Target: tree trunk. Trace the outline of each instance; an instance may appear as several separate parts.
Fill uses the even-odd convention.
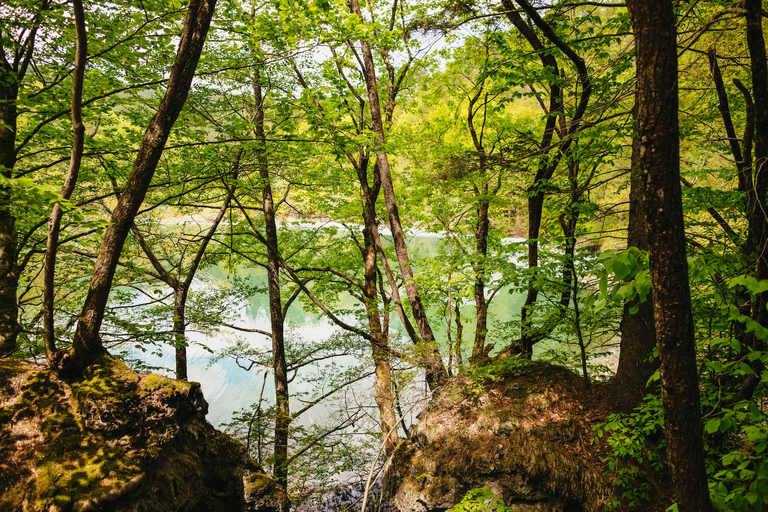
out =
[[[521,351],[524,356],[531,358],[534,341],[533,312],[538,296],[537,270],[538,266],[538,240],[544,201],[544,186],[551,176],[550,168],[545,157],[551,150],[557,121],[557,113],[562,113],[563,109],[562,89],[559,84],[559,67],[553,54],[544,52],[545,48],[532,28],[528,26],[519,14],[512,0],[502,0],[507,16],[529,43],[534,51],[538,53],[543,66],[548,69],[552,77],[549,84],[550,92],[550,102],[545,127],[540,145],[541,159],[535,178],[528,191],[528,266],[530,271],[529,284],[525,302],[521,310]]]
[[[754,276],[759,282],[768,279],[768,219],[768,171],[768,151],[768,69],[762,25],[762,2],[758,0],[746,0],[746,29],[752,75],[752,87],[754,118],[754,157],[752,161],[752,175],[751,186],[747,188],[748,238],[744,252],[755,261]],[[764,366],[758,358],[751,365],[755,374],[744,378],[741,386],[740,399],[749,399],[760,381],[760,376]],[[768,327],[768,292],[763,292],[757,296],[752,308],[752,318],[764,327]],[[754,351],[765,350],[765,342],[752,333],[750,347]]]
[[[216,0],[191,0],[165,95],[147,129],[132,170],[122,194],[112,214],[110,224],[105,233],[97,258],[90,286],[78,323],[69,360],[62,368],[64,373],[74,376],[80,374],[82,370],[104,351],[99,332],[104,315],[114,275],[125,240],[150,184],[169,134],[185,103],[214,11]]]
[[[488,303],[485,296],[485,281],[487,275],[485,261],[487,254],[487,245],[489,229],[489,218],[488,184],[483,182],[482,194],[477,210],[477,223],[475,235],[476,241],[476,255],[479,260],[475,269],[474,295],[476,307],[476,328],[471,360],[473,364],[480,360],[484,356],[485,343],[487,332]]]
[[[631,0],[627,2],[635,34],[637,77],[635,135],[638,141],[637,167],[642,177],[649,243],[651,277],[654,295],[654,321],[659,352],[668,460],[680,512],[698,512],[711,510],[704,459],[695,342],[689,284],[679,168],[679,149],[676,23],[672,2],[668,0]]]
[[[371,129],[376,134],[380,147],[376,149],[376,163],[381,174],[382,187],[399,265],[415,320],[424,344],[423,356],[428,384],[432,390],[445,383],[448,375],[439,353],[433,333],[419,292],[415,282],[407,250],[404,231],[399,215],[387,154],[383,147],[385,143],[385,137],[373,60],[370,44],[366,41],[361,41],[364,69],[364,75],[371,114]],[[351,11],[364,21],[358,0],[350,0]]]
[[[658,358],[652,362],[648,360],[656,344],[656,339],[653,315],[653,295],[651,292],[641,304],[638,298],[624,305],[621,323],[621,336],[619,362],[612,389],[614,399],[619,410],[627,414],[636,407],[647,393],[646,385],[650,377],[658,368]],[[637,137],[633,143],[632,169],[630,178],[629,217],[627,246],[647,251],[649,247],[648,242],[648,227],[643,198],[641,170],[636,166],[640,163],[641,149]],[[632,307],[639,308],[633,315],[630,311]]]
[[[369,325],[370,333],[374,341],[371,344],[375,368],[375,398],[380,414],[380,425],[385,444],[385,449],[388,454],[393,452],[398,438],[392,390],[392,379],[387,335],[382,326],[381,317],[378,306],[377,276],[377,252],[376,235],[378,230],[375,207],[381,183],[379,174],[374,172],[374,182],[372,186],[368,183],[367,173],[368,157],[361,157],[356,168],[362,191],[364,227],[363,235],[364,243],[361,252],[364,263],[364,287],[363,294]]]
[[[277,410],[275,430],[274,465],[274,478],[285,489],[287,488],[288,468],[288,442],[290,421],[289,396],[287,366],[285,352],[284,325],[279,277],[279,258],[277,232],[275,217],[274,203],[272,197],[271,187],[267,181],[264,186],[262,192],[267,245],[267,271],[273,358],[274,380]]]
[[[227,196],[211,226],[201,241],[184,279],[181,279],[181,271],[183,260],[179,260],[177,266],[180,275],[174,276],[165,268],[143,236],[138,228],[134,224],[132,231],[138,243],[157,273],[154,277],[162,281],[174,290],[173,332],[175,340],[176,366],[176,379],[187,380],[188,376],[186,348],[186,333],[185,310],[188,293],[208,245],[215,234],[229,207],[235,192],[234,183],[228,190]],[[237,180],[242,152],[242,147],[238,152],[232,171],[233,179]],[[116,188],[116,181],[112,178],[114,187]],[[119,198],[120,193],[116,192]]]
[[[187,346],[185,332],[185,308],[188,288],[181,286],[174,290],[173,328],[173,333],[175,340],[176,378],[182,380],[187,380],[188,376],[187,369],[187,355],[186,348]]]
[[[488,157],[483,143],[484,125],[481,125],[479,136],[474,123],[476,102],[483,96],[484,88],[484,82],[482,82],[476,93],[469,101],[467,116],[467,126],[477,153],[479,166],[480,186],[473,186],[477,201],[475,234],[477,262],[474,266],[475,281],[474,286],[474,294],[476,309],[476,321],[475,338],[470,362],[475,365],[485,354],[485,343],[487,332],[488,303],[485,296],[486,264],[488,236],[490,224],[489,219],[489,186],[487,181]],[[487,92],[482,107],[484,111],[483,120],[485,120],[485,110],[487,106]],[[486,51],[486,63],[489,55]]]
[[[463,361],[462,351],[461,347],[463,339],[463,325],[461,319],[461,310],[459,306],[459,301],[458,298],[454,306],[456,328],[456,332],[455,353],[456,358],[457,374],[459,370],[460,371],[464,364]]]
[[[561,80],[560,72],[555,57],[546,50],[530,26],[526,24],[515,10],[511,0],[503,0],[503,4],[511,21],[540,56],[543,66],[550,69],[550,105],[547,120],[540,147],[541,158],[538,170],[533,182],[529,188],[529,232],[528,239],[530,276],[528,293],[521,314],[521,351],[524,356],[531,358],[534,344],[542,339],[559,319],[555,316],[545,323],[545,328],[536,333],[533,324],[533,313],[538,296],[538,239],[542,218],[545,187],[553,175],[562,157],[568,154],[571,146],[574,142],[591,97],[592,85],[585,62],[574,50],[558,37],[554,30],[542,18],[528,0],[515,0],[520,7],[548,40],[562,52],[577,69],[581,88],[580,98],[570,122],[566,128],[563,116],[563,92],[557,82]],[[555,149],[552,142],[558,118],[560,118],[561,126],[560,134],[561,142],[550,158],[545,157]]]
[[[289,430],[291,419],[289,404],[288,373],[285,352],[284,324],[279,273],[280,265],[280,258],[276,219],[276,209],[272,193],[266,148],[266,137],[264,127],[264,99],[262,89],[260,71],[254,73],[253,89],[254,93],[254,114],[253,119],[255,136],[259,144],[257,162],[262,185],[262,201],[266,235],[268,291],[270,308],[275,394],[277,413],[275,424],[274,467],[274,476],[279,485],[287,490],[288,470],[288,452]]]
[[[71,117],[73,132],[73,144],[68,171],[62,188],[61,197],[65,199],[70,198],[77,182],[84,148],[85,128],[82,118],[82,99],[84,75],[87,53],[86,29],[83,9],[82,0],[73,0],[73,10],[76,32],[76,44],[73,77],[71,105]],[[57,367],[56,354],[54,311],[55,281],[55,270],[61,220],[63,215],[62,205],[58,201],[54,205],[48,221],[48,234],[44,264],[44,300],[43,304],[44,318],[44,344],[47,359],[51,367]]]
[[[25,42],[20,48],[6,47],[0,37],[0,115],[0,166],[4,167],[2,174],[4,178],[11,179],[16,161],[17,107],[19,87],[24,78],[34,50],[36,30],[40,19],[36,19]],[[12,191],[10,187],[0,187],[0,357],[11,353],[16,350],[19,328],[17,294],[19,274],[20,270],[17,262],[18,236],[11,206],[12,198]],[[40,11],[47,9],[47,2],[43,2]]]
[[[18,273],[16,256],[17,240],[17,234],[15,226],[15,220],[9,208],[3,206],[0,210],[0,357],[15,352],[18,332],[19,333],[17,296],[18,282]],[[8,189],[0,189],[0,202],[8,201],[10,194]]]
[[[18,331],[18,315],[17,296],[18,278],[16,266],[17,235],[15,221],[10,208],[11,194],[10,188],[0,187],[0,357],[16,350],[16,339]],[[0,165],[4,166],[3,177],[11,178],[15,160],[16,112],[16,95],[11,86],[12,80],[10,71],[3,68],[0,77]]]

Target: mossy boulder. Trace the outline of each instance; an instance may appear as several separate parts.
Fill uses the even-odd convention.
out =
[[[241,445],[213,428],[204,418],[208,408],[198,384],[132,372],[121,362],[105,356],[86,371],[84,378],[67,384],[40,365],[0,360],[0,510],[9,512],[46,511],[158,511],[270,511],[287,509],[287,499],[273,480],[250,459]]]
[[[595,512],[603,510],[616,491],[602,468],[600,447],[593,443],[593,426],[604,420],[607,412],[608,396],[599,388],[585,386],[582,380],[566,369],[543,363],[511,360],[479,369],[475,374],[458,376],[438,392],[412,431],[411,437],[400,442],[384,470],[383,500],[401,512],[445,511],[457,504],[472,489],[486,487],[517,512]]]

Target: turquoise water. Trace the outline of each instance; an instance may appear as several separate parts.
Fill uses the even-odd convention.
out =
[[[269,339],[261,334],[240,332],[224,329],[217,332],[198,332],[191,325],[187,336],[191,344],[188,350],[188,371],[190,380],[200,382],[209,406],[208,419],[215,427],[230,421],[233,412],[246,408],[257,401],[264,382],[264,368],[253,367],[249,372],[243,369],[234,358],[212,359],[211,352],[219,353],[238,340],[256,350],[269,351],[271,344]],[[524,300],[523,295],[502,288],[494,297],[489,310],[489,327],[488,342],[494,342],[497,351],[519,336],[519,329],[514,324]],[[287,312],[287,343],[303,342],[309,345],[328,339],[343,331],[325,317],[309,311],[297,299]],[[248,299],[235,305],[229,312],[230,322],[244,328],[270,330],[268,297],[265,292],[251,295]],[[441,238],[434,235],[419,235],[411,238],[408,249],[415,260],[437,256]],[[198,291],[207,287],[227,286],[228,269],[224,265],[209,268],[202,272],[194,285]],[[462,312],[464,328],[463,341],[465,360],[471,350],[474,334],[474,305],[469,298],[464,298]],[[300,374],[290,385],[291,394],[297,396],[303,393],[316,396],[327,390],[316,383],[307,383]],[[431,312],[433,330],[443,350],[447,349],[446,318],[433,308]],[[167,346],[162,356],[135,354],[149,364],[172,369],[175,363],[173,349]],[[241,276],[246,276],[251,283],[266,285],[266,270],[256,267],[236,269]],[[337,366],[331,369],[315,368],[318,373],[351,367],[360,362],[349,356],[341,356],[333,359]],[[306,424],[320,420],[328,411],[323,407],[316,407],[309,411],[301,421]],[[270,402],[274,399],[271,372],[264,387],[264,398]],[[357,383],[357,393],[371,395],[372,380]],[[393,340],[401,327],[393,311],[391,330]],[[351,307],[357,302],[350,296],[340,298],[338,306]],[[302,402],[291,403],[292,411],[301,408]],[[343,318],[347,323],[355,322],[349,314]],[[247,367],[248,361],[244,359],[239,362]],[[453,335],[455,339],[455,323],[453,323]],[[408,347],[407,341],[401,346]]]

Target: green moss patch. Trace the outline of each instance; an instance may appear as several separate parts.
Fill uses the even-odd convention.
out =
[[[83,379],[72,384],[72,389],[76,399],[85,398],[92,398],[107,401],[120,401],[141,400],[160,391],[167,396],[179,395],[188,396],[193,388],[199,387],[198,383],[177,380],[155,374],[141,375],[130,370],[124,362],[105,356],[91,366],[85,371]]]
[[[0,408],[0,477],[0,495],[24,495],[31,499],[31,510],[47,510],[52,506],[65,510],[78,501],[95,498],[124,485],[141,474],[159,451],[157,444],[169,439],[179,427],[180,417],[207,407],[199,390],[199,384],[179,381],[156,375],[140,375],[132,371],[123,363],[109,357],[104,357],[87,369],[82,379],[67,385],[47,371],[25,363],[0,360],[0,398],[6,406]],[[4,506],[0,498],[0,510]]]
[[[63,508],[85,497],[98,496],[138,475],[143,459],[139,452],[132,452],[121,446],[111,446],[92,437],[85,429],[81,418],[76,413],[65,386],[48,371],[29,371],[13,408],[13,422],[27,420],[38,428],[42,439],[36,446],[34,457],[38,472],[34,481],[35,509],[47,509],[52,505]],[[107,386],[107,379],[103,379],[100,391],[107,392],[119,384],[114,381]],[[94,378],[80,383],[81,388],[94,388]]]

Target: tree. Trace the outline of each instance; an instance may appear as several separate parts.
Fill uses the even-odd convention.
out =
[[[104,352],[99,333],[112,282],[123,245],[146,193],[172,127],[181,112],[194,76],[214,11],[216,0],[191,0],[176,56],[171,72],[166,93],[146,131],[129,179],[112,214],[110,226],[105,233],[96,262],[88,293],[78,323],[69,357],[62,360],[61,369],[65,375],[77,375],[97,357]]]
[[[653,315],[653,296],[651,292],[643,302],[638,296],[624,304],[621,323],[621,340],[619,361],[613,386],[616,407],[627,414],[635,408],[646,394],[648,381],[658,367],[658,359],[652,360],[653,351],[656,347],[656,338]],[[649,248],[648,232],[651,227],[647,224],[645,201],[643,195],[641,169],[631,169],[628,223],[627,248],[634,247],[646,252]],[[640,154],[640,149],[633,149],[633,154]],[[639,139],[635,138],[632,145],[639,144]],[[640,163],[633,158],[633,164]]]
[[[371,129],[377,138],[375,150],[376,156],[376,168],[381,176],[381,184],[395,246],[395,251],[410,303],[424,346],[424,364],[427,372],[426,379],[432,389],[444,383],[447,378],[447,373],[437,348],[435,338],[424,306],[415,281],[405,240],[405,236],[396,200],[388,156],[384,147],[386,143],[384,125],[372,52],[369,40],[361,40],[362,68],[368,99],[371,122]],[[350,11],[364,24],[365,20],[357,0],[350,0]]]
[[[15,219],[11,206],[13,190],[7,181],[13,179],[13,171],[17,158],[17,147],[18,115],[17,104],[20,87],[26,76],[35,50],[36,37],[50,6],[50,2],[43,0],[31,13],[22,5],[8,6],[8,10],[22,18],[31,19],[30,23],[19,23],[17,27],[10,25],[0,29],[0,164],[5,182],[0,187],[0,355],[8,354],[16,349],[16,338],[19,332],[17,294],[19,274],[21,270],[17,262],[18,238]]]
[[[237,185],[233,182],[229,186],[224,200],[212,224],[202,236],[192,236],[193,242],[198,243],[197,248],[188,267],[184,269],[183,262],[183,257],[186,251],[180,251],[178,260],[170,262],[171,270],[167,269],[145,238],[140,229],[134,224],[132,232],[142,250],[149,260],[155,272],[153,276],[166,284],[173,290],[174,301],[173,312],[173,331],[175,339],[176,365],[176,379],[187,380],[186,326],[185,311],[189,291],[208,247],[229,207]],[[232,177],[235,183],[237,178],[241,149],[233,164]],[[173,275],[173,269],[177,269],[177,274]]]
[[[635,137],[639,140],[634,147],[633,158],[642,177],[649,244],[650,271],[654,298],[654,321],[660,359],[661,386],[663,395],[667,455],[675,489],[678,506],[681,511],[704,511],[711,510],[704,459],[695,339],[691,305],[679,169],[678,82],[676,20],[672,2],[630,0],[627,5],[631,16],[635,37],[637,77]]]
[[[75,66],[73,73],[71,112],[73,139],[71,158],[65,181],[62,187],[61,196],[64,200],[69,200],[76,185],[84,149],[85,127],[82,117],[82,103],[83,85],[87,53],[86,24],[81,0],[73,0],[73,14],[76,30]],[[44,282],[44,340],[46,356],[50,365],[55,366],[60,355],[56,348],[54,322],[54,280],[61,221],[63,214],[61,202],[57,202],[53,207],[48,223],[48,237],[46,245]]]

